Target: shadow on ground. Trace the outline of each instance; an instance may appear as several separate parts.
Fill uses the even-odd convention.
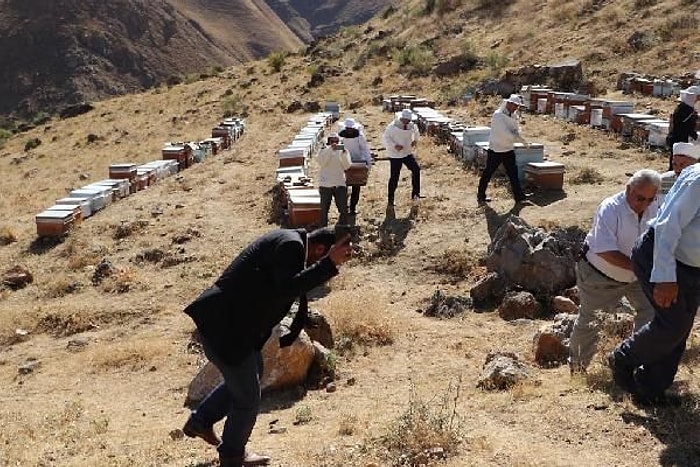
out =
[[[623,422],[645,428],[665,446],[659,457],[659,466],[697,466],[700,461],[700,399],[696,396],[687,394],[681,396],[678,405],[652,408],[647,409],[644,415],[628,412],[622,414]]]

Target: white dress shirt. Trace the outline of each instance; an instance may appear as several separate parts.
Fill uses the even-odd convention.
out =
[[[396,119],[386,127],[383,137],[383,141],[389,158],[403,158],[413,153],[412,143],[419,140],[420,134],[416,124],[413,122],[409,122],[404,129],[404,123],[400,119]],[[399,151],[395,149],[396,144],[404,147]]]
[[[654,283],[671,282],[676,282],[676,259],[684,264],[700,268],[700,165],[694,164],[683,170],[667,195],[664,204],[660,210],[657,217],[650,222],[650,226],[654,228],[654,240],[653,267],[650,281]]]
[[[586,257],[591,264],[609,277],[617,281],[629,283],[634,282],[636,278],[633,271],[622,268],[610,263],[598,254],[609,251],[618,251],[630,258],[632,249],[636,241],[647,229],[649,221],[655,216],[658,210],[658,205],[656,201],[652,202],[645,211],[640,219],[637,213],[633,211],[627,202],[625,190],[602,201],[596,212],[591,229],[587,235],[586,239],[589,249]]]
[[[346,186],[345,170],[351,166],[351,160],[347,150],[337,150],[327,146],[319,151],[318,158],[318,163],[320,168],[318,177],[319,183],[319,187],[327,187]]]
[[[495,152],[502,153],[512,151],[516,142],[526,143],[526,141],[520,134],[520,130],[518,120],[509,114],[504,105],[493,114],[491,121],[491,128],[489,140],[489,148]]]

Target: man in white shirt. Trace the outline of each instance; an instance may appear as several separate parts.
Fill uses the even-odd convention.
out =
[[[672,148],[672,157],[671,162],[672,170],[661,174],[661,193],[657,196],[659,201],[659,205],[663,204],[666,194],[668,193],[682,171],[684,169],[690,165],[697,163],[700,158],[700,146],[694,144],[678,142],[674,144]]]
[[[500,165],[503,164],[510,182],[512,191],[516,202],[523,202],[527,198],[522,190],[518,176],[514,149],[514,145],[517,141],[529,146],[529,144],[520,134],[519,124],[515,112],[523,105],[522,96],[514,94],[509,97],[493,115],[491,121],[491,126],[486,166],[483,171],[478,186],[477,201],[481,204],[492,200],[486,196],[486,190],[491,178]]]
[[[348,151],[339,146],[340,139],[337,133],[333,133],[328,137],[326,146],[320,150],[317,158],[320,169],[318,177],[320,198],[321,198],[321,212],[320,227],[325,227],[328,223],[328,215],[332,198],[335,199],[335,203],[339,213],[338,224],[347,224],[347,192],[345,172],[351,165],[351,160]]]
[[[368,171],[373,162],[369,146],[361,125],[352,118],[346,118],[343,124],[343,128],[339,133],[343,143],[350,156],[353,163],[362,163],[367,165]],[[349,213],[353,215],[357,214],[357,205],[359,201],[361,185],[348,185],[351,189],[349,208]]]
[[[570,366],[572,373],[585,371],[591,361],[597,347],[599,322],[596,316],[597,310],[611,311],[624,295],[636,310],[635,329],[639,329],[653,318],[654,310],[642,290],[633,272],[630,257],[635,242],[647,229],[649,221],[656,215],[658,208],[655,198],[660,184],[660,175],[652,170],[639,170],[629,179],[625,190],[605,199],[598,207],[590,230],[585,241],[584,255],[577,265],[577,286],[580,292],[581,304],[570,340]]]
[[[645,293],[655,307],[655,315],[653,320],[624,341],[608,358],[616,384],[633,395],[641,403],[664,403],[665,391],[673,383],[700,301],[700,202],[700,165],[694,164],[683,170],[666,197],[665,201],[656,218],[650,222],[650,228],[633,248],[632,259],[635,273]]]
[[[388,206],[394,206],[395,193],[398,183],[402,166],[405,165],[412,173],[412,192],[411,196],[414,204],[418,204],[421,197],[420,192],[420,168],[414,156],[414,149],[420,137],[420,134],[417,126],[413,121],[413,112],[409,109],[404,109],[395,120],[388,125],[383,136],[383,140],[390,163],[390,178],[388,184]]]

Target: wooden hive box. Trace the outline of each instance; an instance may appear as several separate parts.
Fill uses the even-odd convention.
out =
[[[104,190],[99,190],[92,188],[84,188],[71,191],[68,196],[70,198],[88,198],[90,201],[91,210],[92,214],[93,214],[102,209],[104,209],[108,202],[105,198],[104,194]]]
[[[114,190],[112,186],[101,185],[97,183],[93,183],[85,186],[80,189],[85,190],[93,190],[98,191],[99,195],[97,196],[101,196],[104,200],[105,207],[111,204],[115,199]]]
[[[127,163],[119,163],[115,164],[111,164],[109,167],[109,179],[127,179],[133,181],[136,176],[136,170],[137,164]]]
[[[40,237],[59,237],[64,235],[69,232],[71,228],[75,225],[74,212],[73,210],[67,210],[63,211],[59,210],[46,210],[36,215],[35,219],[37,230],[37,235]]]
[[[314,188],[310,189],[287,190],[288,204],[288,223],[290,227],[297,227],[314,226],[319,224],[321,211],[320,204],[320,195],[318,189]]]
[[[114,195],[114,200],[122,199],[130,194],[130,183],[128,179],[104,179],[92,185],[100,185],[112,187]]]
[[[561,191],[563,188],[563,179],[565,171],[565,167],[563,164],[549,161],[533,162],[527,164],[524,169],[525,180],[526,184],[545,190],[554,190]]]
[[[183,145],[178,145],[176,146],[166,146],[161,150],[163,160],[176,160],[181,170],[187,167],[187,162],[188,152],[187,148]]]
[[[73,217],[74,225],[78,225],[82,222],[83,218],[82,211],[82,207],[78,202],[73,204],[56,204],[46,209],[46,211],[66,211],[68,210],[73,212]]]
[[[518,172],[518,177],[522,182],[524,179],[524,169],[527,164],[533,162],[544,162],[544,145],[539,143],[531,143],[529,147],[525,147],[522,143],[516,143],[514,149],[516,157],[516,165]]]
[[[363,186],[367,184],[369,173],[369,167],[364,163],[352,163],[350,167],[345,171],[346,181],[346,185],[356,185]]]
[[[92,207],[91,198],[85,197],[81,198],[73,197],[66,198],[62,198],[55,201],[56,205],[79,205],[81,209],[81,218],[86,219],[92,215]]]
[[[220,147],[224,150],[230,148],[232,139],[231,132],[228,128],[222,127],[214,127],[211,132],[211,137],[216,138],[221,138],[222,142]]]

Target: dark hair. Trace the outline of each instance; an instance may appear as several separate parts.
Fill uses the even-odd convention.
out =
[[[336,241],[336,236],[335,229],[331,227],[323,227],[310,232],[307,237],[309,244],[319,245],[323,245],[327,251]]]

